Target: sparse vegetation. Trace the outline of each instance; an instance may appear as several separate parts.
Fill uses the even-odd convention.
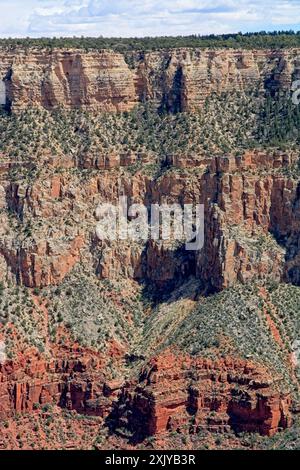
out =
[[[244,285],[236,285],[210,297],[201,299],[192,312],[184,313],[182,317],[179,316],[180,309],[178,304],[171,302],[160,305],[146,321],[144,329],[145,338],[143,344],[145,349],[159,346],[162,350],[166,347],[175,345],[193,355],[199,355],[214,358],[224,355],[234,355],[254,360],[268,366],[269,370],[273,370],[284,379],[285,385],[290,384],[290,377],[286,359],[299,332],[300,311],[299,306],[300,292],[299,287],[287,285],[279,285],[272,293],[270,299],[265,298],[259,293],[260,285],[252,282]],[[268,300],[274,304],[275,321],[278,324],[280,318],[287,318],[287,332],[282,331],[282,337],[287,339],[285,348],[283,348],[275,341],[263,311],[269,308]],[[284,386],[282,381],[279,386]],[[158,340],[164,336],[164,340]]]
[[[250,91],[246,94],[238,92],[218,95],[214,94],[208,98],[204,107],[193,113],[175,113],[161,112],[151,103],[138,105],[132,112],[112,114],[104,114],[79,110],[69,110],[57,109],[50,112],[42,109],[28,109],[16,114],[0,113],[0,129],[1,135],[0,150],[7,158],[27,162],[24,168],[31,179],[37,168],[28,164],[32,160],[36,162],[48,154],[54,156],[64,155],[71,158],[84,167],[85,158],[93,156],[118,154],[147,154],[150,167],[156,171],[153,167],[158,162],[165,162],[168,155],[180,154],[197,155],[223,155],[229,152],[241,152],[246,149],[259,147],[290,148],[300,145],[300,107],[293,104],[289,94],[276,94],[272,97],[268,91],[265,95],[254,91]]]

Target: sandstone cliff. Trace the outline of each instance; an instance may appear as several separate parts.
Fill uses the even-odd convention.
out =
[[[189,357],[183,357],[167,352],[152,360],[143,370],[139,379],[139,383],[134,390],[125,388],[114,411],[110,418],[113,426],[121,432],[124,427],[130,430],[134,441],[142,440],[147,436],[164,433],[168,431],[198,433],[203,429],[218,433],[227,432],[232,428],[240,432],[249,432],[256,430],[262,434],[273,435],[280,427],[284,428],[289,425],[289,398],[281,396],[276,389],[276,379],[269,377],[266,371],[261,370],[257,365],[229,358],[216,362],[209,360],[193,360]]]
[[[11,52],[4,49],[0,51],[0,78],[5,84],[7,105],[16,111],[30,106],[40,106],[50,109],[60,106],[96,109],[104,112],[117,111],[129,111],[139,102],[149,100],[156,102],[158,106],[173,111],[194,110],[202,106],[206,98],[214,93],[237,91],[262,90],[267,88],[273,91],[277,89],[289,90],[294,74],[298,70],[297,59],[300,53],[298,49],[273,51],[267,50],[215,50],[179,49],[154,52],[134,52],[124,55],[110,51],[92,51],[83,53],[79,50],[19,50]]]
[[[236,349],[233,356],[216,362],[164,353],[156,359],[150,359],[160,344],[193,309],[198,295],[219,291],[241,282],[272,280],[278,282],[288,280],[297,283],[298,276],[297,249],[294,243],[299,231],[298,204],[298,180],[283,172],[294,167],[296,157],[295,153],[248,151],[239,156],[175,158],[169,161],[170,170],[156,181],[142,171],[132,175],[126,172],[135,157],[128,159],[113,156],[99,169],[99,162],[85,162],[85,166],[98,171],[83,182],[73,172],[76,162],[50,159],[36,179],[28,183],[24,180],[10,182],[4,169],[2,176],[2,208],[9,207],[15,221],[4,211],[1,216],[2,279],[10,278],[29,288],[49,288],[63,283],[78,265],[90,266],[96,279],[110,281],[148,282],[161,292],[171,290],[190,277],[194,279],[196,291],[192,295],[183,290],[192,303],[191,307],[184,303],[169,312],[155,314],[146,337],[135,331],[135,340],[149,361],[142,369],[138,385],[134,377],[127,381],[122,377],[124,365],[121,358],[117,385],[111,385],[112,376],[107,369],[107,357],[75,347],[53,349],[50,361],[33,351],[1,366],[2,417],[13,416],[14,412],[32,412],[35,404],[53,404],[85,414],[102,417],[119,436],[130,431],[132,442],[140,442],[148,436],[183,430],[190,435],[204,429],[210,432],[255,431],[267,436],[290,425],[292,400],[288,388],[281,388],[282,376],[274,377],[259,363],[242,362]],[[95,208],[100,201],[117,201],[120,188],[126,188],[126,194],[136,202],[160,202],[166,197],[168,202],[203,202],[205,206],[205,250],[189,253],[179,252],[166,242],[154,242],[142,244],[100,242],[95,239]],[[280,359],[290,368],[289,350],[269,316],[264,323],[270,326],[270,334],[279,336]],[[112,355],[116,367],[117,357],[132,349],[132,339],[123,340]],[[158,340],[160,318],[172,319],[170,333],[164,327]],[[173,387],[165,398],[163,391],[168,381]],[[49,313],[37,304],[40,318]],[[58,308],[66,309],[64,296],[69,294],[67,289]],[[25,231],[20,229],[20,220],[25,222]],[[112,294],[116,307],[120,301]],[[50,293],[47,303],[54,304]],[[75,314],[74,310],[69,317],[72,323]],[[187,166],[185,174],[179,171]],[[51,326],[48,318],[45,328]],[[148,335],[152,339],[147,347]],[[292,369],[288,373],[294,379]]]

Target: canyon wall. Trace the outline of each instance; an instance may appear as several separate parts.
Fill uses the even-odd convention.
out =
[[[19,354],[18,360],[8,361],[3,365],[0,364],[0,395],[1,399],[0,414],[1,419],[12,417],[16,413],[29,413],[47,404],[55,404],[71,410],[73,409],[85,414],[90,413],[103,416],[107,404],[103,395],[104,377],[102,370],[105,362],[98,354],[74,346],[67,348],[55,348],[51,359],[47,359],[33,349],[28,351],[24,354]]]
[[[128,431],[133,444],[153,435],[163,435],[170,431],[197,434],[203,429],[210,432],[225,433],[233,429],[239,432],[258,432],[263,435],[271,435],[291,425],[291,398],[289,393],[279,391],[278,383],[281,377],[274,377],[259,364],[230,357],[216,361],[198,358],[193,359],[189,356],[167,351],[149,361],[140,372],[138,381],[108,380],[106,376],[107,358],[90,350],[74,345],[70,347],[58,347],[52,344],[51,357],[47,359],[33,349],[25,354],[20,353],[17,361],[7,361],[5,365],[0,365],[0,419],[12,418],[16,413],[30,413],[37,412],[48,405],[54,405],[86,415],[97,416],[103,419],[111,430],[128,438]]]
[[[2,209],[0,237],[1,279],[7,279],[31,289],[60,285],[78,264],[88,267],[100,281],[127,279],[131,282],[154,284],[158,292],[166,292],[192,276],[198,284],[198,293],[209,294],[231,286],[238,282],[265,280],[298,282],[299,184],[296,174],[297,156],[296,152],[264,151],[253,150],[236,155],[213,157],[197,155],[168,157],[169,170],[156,179],[144,173],[143,168],[133,175],[127,171],[133,163],[146,157],[135,155],[114,155],[105,159],[76,161],[71,158],[45,157],[41,170],[31,182],[23,178],[12,182],[8,176],[14,162],[2,164],[0,205]],[[149,436],[159,436],[178,431],[197,436],[203,429],[210,432],[227,433],[231,430],[271,435],[291,424],[291,392],[280,390],[280,376],[276,377],[260,364],[234,356],[214,361],[173,353],[172,349],[157,356],[147,355],[144,367],[128,380],[124,376],[124,365],[120,364],[118,380],[113,380],[107,369],[108,358],[118,363],[116,356],[101,355],[72,344],[67,347],[52,345],[50,357],[37,353],[34,348],[0,366],[1,417],[12,417],[16,413],[38,412],[34,408],[48,403],[81,413],[100,417],[115,434],[124,438],[129,433],[132,442],[141,442]],[[182,251],[166,242],[100,242],[95,236],[95,210],[99,202],[117,202],[121,188],[128,195],[129,201],[149,204],[156,202],[205,203],[205,248],[199,252]],[[80,179],[82,168],[92,171],[85,180]],[[123,351],[131,351],[128,343]],[[290,367],[288,356],[286,367]]]
[[[196,436],[203,430],[221,433],[254,431],[269,436],[292,425],[292,389],[298,387],[291,358],[290,331],[286,333],[276,305],[266,313],[262,307],[257,322],[275,337],[281,369],[290,377],[292,387],[283,391],[281,375],[275,373],[257,357],[253,360],[237,348],[226,355],[214,348],[215,359],[190,355],[173,344],[163,350],[165,330],[155,345],[147,348],[145,338],[152,333],[142,329],[149,316],[153,315],[156,327],[164,313],[172,316],[167,326],[172,333],[199,302],[211,295],[238,284],[274,282],[300,285],[300,228],[299,151],[290,149],[285,151],[273,148],[269,150],[241,150],[222,154],[180,153],[156,156],[141,152],[81,152],[77,155],[54,156],[48,148],[40,158],[30,154],[27,162],[0,153],[0,290],[14,286],[36,296],[46,292],[47,300],[37,297],[29,312],[45,330],[41,335],[45,349],[28,345],[35,336],[28,315],[14,327],[7,312],[19,320],[8,299],[1,304],[0,339],[10,346],[14,354],[0,365],[0,419],[13,419],[17,413],[33,414],[46,404],[102,418],[101,425],[135,445],[150,437],[176,433]],[[133,52],[122,54],[110,51],[47,50],[22,50],[12,51],[1,49],[0,54],[0,103],[15,112],[35,106],[51,110],[59,106],[101,112],[130,111],[139,103],[148,101],[171,113],[198,110],[213,93],[288,90],[298,73],[299,50],[216,50],[178,49],[155,52]],[[119,194],[127,194],[129,203],[143,203],[149,208],[152,203],[203,203],[205,208],[204,249],[190,253],[174,241],[99,241],[95,234],[97,220],[95,211],[99,203],[118,203]],[[70,334],[69,341],[49,337],[54,325],[64,323],[67,298],[75,295],[71,288],[64,297],[59,288],[72,277],[77,267],[83,267],[91,285],[95,282],[97,291],[92,301],[104,297],[97,316],[102,316],[115,337],[107,350],[80,346]],[[180,291],[183,308],[178,309],[172,295],[191,278],[196,288],[191,292]],[[80,320],[101,335],[101,326],[89,318],[89,307],[83,306]],[[129,312],[128,296],[140,295],[139,311]],[[25,346],[16,350],[22,334],[30,336]],[[162,310],[156,311],[155,299],[163,303]],[[119,307],[124,315],[124,325],[117,316]],[[19,305],[19,317],[25,310],[26,305]],[[136,357],[134,348],[141,348],[143,353]],[[48,307],[55,311],[50,322]],[[70,311],[75,318],[75,302]],[[113,308],[106,303],[113,298]],[[140,315],[136,326],[134,316]]]
[[[93,254],[98,276],[102,279],[116,279],[123,277],[141,281],[147,279],[159,286],[194,274],[203,288],[203,292],[214,292],[230,286],[238,281],[245,282],[252,279],[265,279],[269,277],[277,281],[288,280],[297,284],[299,280],[297,237],[299,232],[299,186],[297,177],[284,173],[295,169],[297,154],[274,151],[249,151],[239,156],[230,155],[210,158],[203,156],[175,157],[168,171],[155,181],[141,170],[134,175],[127,173],[125,168],[139,157],[132,155],[128,157],[113,156],[104,163],[99,161],[84,161],[84,167],[102,171],[93,175],[86,184],[81,184],[77,176],[69,177],[70,168],[62,168],[59,174],[52,160],[46,164],[39,178],[29,184],[24,181],[12,183],[4,180],[1,205],[8,208],[18,218],[32,221],[31,237],[26,237],[9,229],[9,218],[4,212],[1,217],[2,227],[0,241],[0,252],[12,273],[27,287],[43,287],[60,283],[76,264],[88,257],[92,246],[97,247]],[[167,241],[151,241],[143,243],[98,241],[95,235],[96,220],[95,211],[98,204],[108,202],[117,204],[120,191],[124,191],[128,198],[128,203],[142,203],[149,207],[153,203],[185,203],[204,204],[205,209],[204,232],[204,249],[196,252],[183,250],[182,254]],[[66,166],[76,165],[71,159]],[[36,221],[40,220],[38,228]]]
[[[125,55],[108,50],[83,52],[79,50],[25,50],[19,49],[12,51],[1,49],[0,54],[0,79],[3,83],[2,88],[6,90],[6,104],[14,110],[23,109],[29,106],[41,106],[49,110],[58,106],[96,109],[104,112],[119,111],[129,111],[139,102],[150,100],[167,110],[174,111],[194,110],[202,106],[206,98],[214,93],[237,91],[262,90],[266,87],[272,91],[279,89],[290,90],[291,81],[299,75],[299,49],[273,51],[267,50],[232,50],[184,49],[164,50],[156,52],[129,52]]]

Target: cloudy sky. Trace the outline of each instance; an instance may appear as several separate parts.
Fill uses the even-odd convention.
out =
[[[82,35],[97,36],[139,36],[200,34],[283,29],[289,29],[300,30],[300,0],[0,0],[0,37],[45,36],[78,36]]]

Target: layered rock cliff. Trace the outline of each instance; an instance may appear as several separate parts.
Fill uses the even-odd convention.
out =
[[[126,242],[100,243],[100,256],[97,261],[99,278],[116,279],[123,276],[138,280],[147,279],[161,283],[171,281],[182,273],[184,277],[194,274],[203,284],[203,289],[216,291],[234,284],[237,280],[245,282],[254,278],[297,281],[298,277],[297,258],[298,252],[294,242],[299,231],[298,212],[298,176],[285,176],[284,171],[295,166],[297,158],[297,153],[249,151],[236,157],[232,155],[211,158],[201,157],[186,159],[177,157],[166,174],[155,180],[141,171],[132,176],[126,170],[126,165],[132,164],[133,155],[128,163],[121,156],[109,158],[104,166],[97,162],[95,169],[105,169],[103,173],[90,177],[87,184],[80,186],[79,176],[70,177],[70,170],[61,168],[59,173],[50,161],[37,179],[29,183],[22,181],[12,183],[6,182],[2,198],[2,208],[7,204],[17,219],[25,220],[34,227],[37,218],[40,226],[32,229],[29,238],[20,233],[18,226],[2,235],[0,249],[9,267],[26,287],[42,287],[59,283],[82,257],[84,251],[89,250],[96,224],[95,211],[99,203],[111,202],[117,204],[120,191],[124,191],[130,201],[147,205],[163,202],[205,204],[205,250],[182,254],[186,257],[176,260],[176,254],[168,242],[133,244]],[[2,231],[10,224],[6,213],[2,214]],[[178,172],[185,164],[188,168],[185,173]],[[261,252],[257,252],[257,244],[261,244]]]
[[[192,359],[188,356],[184,357],[166,351],[160,356],[154,359],[142,370],[138,384],[135,389],[125,388],[108,420],[115,431],[122,433],[122,428],[129,429],[132,433],[132,441],[142,440],[149,436],[169,432],[186,432],[197,435],[203,429],[213,432],[221,433],[228,432],[232,428],[240,432],[258,431],[262,434],[273,435],[280,427],[284,428],[289,425],[289,398],[280,395],[276,387],[276,379],[269,377],[266,371],[261,370],[257,365],[229,358],[215,362],[208,359]]]
[[[183,318],[175,306],[170,318],[174,327],[197,305],[197,296],[222,290],[241,282],[291,281],[297,283],[297,248],[294,242],[299,231],[298,204],[298,180],[291,174],[284,174],[285,170],[294,168],[297,157],[295,153],[248,151],[243,156],[199,157],[187,161],[177,158],[170,162],[170,170],[156,181],[142,171],[132,175],[128,172],[126,159],[113,157],[102,166],[101,174],[93,173],[83,182],[74,172],[75,162],[68,163],[48,161],[35,181],[9,181],[6,173],[2,173],[2,208],[10,208],[10,215],[3,210],[1,235],[2,279],[14,279],[25,288],[50,288],[66,281],[76,267],[81,265],[91,270],[91,275],[102,282],[120,282],[147,283],[157,289],[156,297],[173,289],[193,277],[196,286],[193,294],[185,293],[192,302],[191,307],[185,306]],[[158,359],[160,367],[153,358],[141,373],[139,386],[133,377],[126,383],[121,359],[117,387],[106,385],[113,377],[107,370],[107,365],[87,350],[74,348],[50,351],[50,358],[18,359],[2,366],[2,417],[12,416],[14,412],[32,412],[34,406],[50,403],[85,414],[100,416],[122,437],[124,427],[131,435],[131,442],[140,442],[147,437],[184,429],[190,435],[204,428],[210,432],[253,431],[269,435],[291,424],[291,399],[289,387],[280,388],[282,377],[279,373],[275,381],[259,363],[244,364],[235,350],[236,356],[217,363],[165,355]],[[200,202],[205,204],[205,249],[199,252],[186,252],[165,242],[101,242],[95,238],[95,209],[99,202],[113,201],[117,204],[120,188],[126,188],[126,194],[136,202],[161,203],[164,197],[169,202]],[[138,328],[133,339],[118,337],[120,352],[112,356],[116,365],[119,354],[130,353],[134,343],[146,353],[146,340]],[[75,310],[66,315],[67,302],[68,290],[66,286],[66,294],[60,293],[61,300],[58,307],[72,332]],[[47,330],[53,322],[57,324],[55,303],[51,295],[47,296],[51,317],[42,336],[47,350]],[[152,338],[147,358],[151,358],[167,332],[161,334],[160,341],[150,327]],[[289,347],[281,343],[283,367],[290,368]],[[172,392],[164,399],[165,381],[172,384]],[[42,319],[46,312],[37,304],[39,315]],[[93,328],[97,328],[96,318],[101,311],[96,308]],[[107,323],[108,330],[113,319],[116,313],[111,313],[112,317]],[[80,323],[81,308],[86,309],[84,301],[78,311]],[[187,168],[183,174],[179,172],[186,164]],[[97,289],[93,295],[103,296]],[[95,345],[102,346],[99,337]],[[271,334],[276,327],[271,323]],[[138,423],[143,422],[143,433]]]
[[[25,50],[11,51],[3,49],[0,53],[0,79],[5,85],[7,106],[15,110],[23,109],[29,106],[40,106],[50,109],[60,106],[100,110],[104,112],[129,111],[139,102],[153,100],[159,107],[172,111],[195,110],[203,105],[206,98],[214,93],[270,89],[274,91],[280,89],[289,90],[292,81],[299,72],[299,49],[273,51],[267,50],[223,50],[179,49],[154,52],[132,52],[125,55],[110,51],[95,51],[83,52],[79,50]]]

